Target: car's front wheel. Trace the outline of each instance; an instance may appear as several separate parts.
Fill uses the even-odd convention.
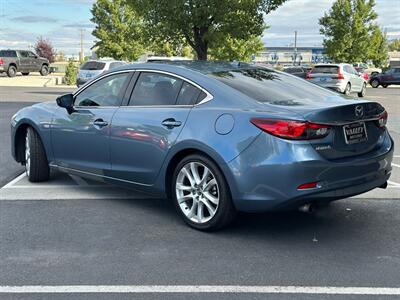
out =
[[[382,84],[383,89],[384,88],[386,88],[390,85],[386,84]]]
[[[25,166],[26,174],[30,182],[37,182],[48,181],[50,172],[46,153],[44,147],[40,138],[36,131],[32,128],[30,126],[27,130],[25,138]]]
[[[46,65],[42,65],[40,72],[41,75],[44,76],[48,75],[49,73],[49,67]]]
[[[378,88],[380,84],[378,79],[372,79],[370,83],[370,85],[374,88]]]
[[[224,176],[215,163],[205,156],[195,154],[184,158],[177,166],[173,175],[172,190],[175,206],[186,223],[192,227],[199,230],[210,231],[219,229],[227,225],[234,219],[236,212],[232,202],[230,192]]]
[[[366,85],[364,82],[362,89],[358,94],[359,97],[364,97],[366,93]]]

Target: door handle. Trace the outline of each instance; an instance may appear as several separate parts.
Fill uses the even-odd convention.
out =
[[[181,126],[181,122],[180,121],[176,121],[176,120],[172,118],[167,118],[169,119],[165,119],[161,124],[169,129],[173,129],[172,128]]]
[[[94,126],[96,127],[100,127],[100,128],[104,127],[108,125],[108,122],[103,120],[104,119],[96,119],[93,123]]]

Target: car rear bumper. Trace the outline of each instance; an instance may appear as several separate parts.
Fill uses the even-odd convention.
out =
[[[262,133],[252,145],[227,165],[231,176],[227,176],[235,205],[238,210],[252,212],[259,211],[278,210],[298,207],[305,203],[314,202],[319,203],[328,202],[360,194],[383,185],[389,179],[392,168],[391,164],[393,156],[393,141],[386,131],[386,136],[378,149],[362,155],[344,159],[332,161],[325,159],[309,144],[298,142],[285,141]],[[317,188],[298,190],[300,185],[317,181]]]
[[[322,83],[317,80],[311,80],[311,82],[325,88],[331,89],[342,93],[345,91],[346,85],[347,84],[345,80],[333,80],[329,82]]]

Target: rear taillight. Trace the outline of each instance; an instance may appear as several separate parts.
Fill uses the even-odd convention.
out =
[[[306,80],[310,80],[311,78],[311,71],[310,71],[306,73]]]
[[[386,126],[388,117],[388,115],[387,111],[384,111],[381,115],[377,121],[377,125],[382,128]]]
[[[338,69],[337,78],[338,79],[340,80],[345,79],[343,73],[340,72],[340,69]]]
[[[274,119],[256,118],[252,118],[251,123],[262,130],[268,133],[285,139],[298,140],[305,140],[322,138],[328,135],[330,130],[329,126],[313,123],[305,121],[281,120]]]
[[[4,64],[4,60],[1,58],[0,59],[0,65],[3,65]]]

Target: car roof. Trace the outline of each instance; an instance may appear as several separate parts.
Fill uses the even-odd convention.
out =
[[[217,72],[231,71],[235,70],[253,68],[262,68],[266,69],[268,68],[256,65],[242,62],[238,62],[212,61],[164,61],[166,62],[146,63],[139,63],[129,64],[112,70],[123,70],[146,69],[151,69],[165,71],[175,71],[186,70],[201,73],[205,75]]]

